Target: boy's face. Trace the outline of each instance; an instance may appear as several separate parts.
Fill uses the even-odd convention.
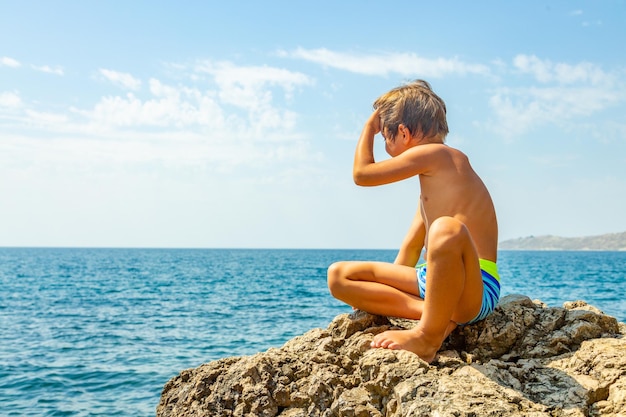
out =
[[[386,153],[392,157],[400,155],[406,149],[402,148],[402,141],[397,140],[399,135],[398,134],[394,135],[384,126],[381,121],[381,134],[385,143],[385,149]]]
[[[383,139],[385,146],[385,150],[389,155],[393,157],[393,156],[390,152],[390,148],[393,144],[393,139],[390,135],[386,127],[383,123],[381,119],[380,121],[380,133]]]
[[[398,156],[408,149],[416,145],[416,139],[404,125],[400,124],[394,136],[381,122],[381,130],[380,132],[385,142],[385,151],[392,157]]]

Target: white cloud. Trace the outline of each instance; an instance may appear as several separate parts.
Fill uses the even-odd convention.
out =
[[[481,64],[473,64],[462,61],[457,58],[440,58],[432,59],[421,57],[413,53],[354,54],[332,51],[326,48],[312,49],[297,48],[294,52],[281,51],[279,55],[296,58],[347,71],[367,75],[387,75],[392,72],[407,76],[440,77],[450,74],[475,74],[486,75],[490,72],[489,67]]]
[[[499,122],[492,128],[501,134],[508,137],[520,135],[538,127],[550,124],[563,126],[576,119],[590,116],[625,99],[624,95],[612,90],[586,87],[557,87],[541,88],[532,87],[516,89],[501,89],[491,97],[489,103]]]
[[[99,73],[106,79],[116,85],[126,89],[135,91],[140,89],[141,85],[141,80],[134,77],[130,74],[107,69],[99,69]]]
[[[38,71],[57,75],[64,75],[64,72],[62,68],[57,66],[58,67],[52,67],[48,65],[38,66],[32,65],[32,68]]]
[[[306,75],[299,72],[290,71],[285,69],[265,66],[237,66],[229,62],[223,62],[213,63],[209,61],[205,61],[196,66],[196,72],[211,74],[219,88],[221,98],[229,103],[239,107],[252,109],[268,103],[273,98],[268,88],[276,86],[283,89],[287,98],[290,98],[297,86],[309,85],[313,84],[312,79]]]
[[[164,84],[156,79],[153,78],[149,80],[149,89],[152,94],[157,97],[169,97],[178,99],[181,93],[180,89]],[[187,93],[194,90],[186,89]]]
[[[301,170],[319,161],[320,155],[311,151],[309,144],[296,129],[297,115],[290,105],[298,88],[314,83],[310,78],[300,73],[272,67],[240,67],[230,63],[209,64],[205,62],[194,68],[181,67],[176,76],[188,82],[175,84],[155,78],[147,80],[147,89],[103,96],[90,105],[69,108],[65,111],[51,112],[41,102],[23,103],[17,93],[4,92],[0,96],[0,105],[17,107],[11,114],[13,139],[6,136],[0,147],[0,166],[5,162],[15,167],[37,165],[43,172],[58,166],[69,173],[105,172],[109,170],[157,170],[164,165],[181,172],[209,172],[254,176],[251,172],[261,173],[266,178],[282,178],[282,173],[296,166]],[[138,86],[140,81],[117,72],[100,70],[99,75],[117,83],[126,83],[128,87]],[[20,125],[25,134],[19,135]]]
[[[22,106],[22,102],[21,98],[18,93],[12,92],[0,92],[0,107],[13,108],[17,108]]]
[[[539,85],[532,83],[525,87],[510,88],[506,87],[497,89],[488,100],[497,120],[491,124],[491,129],[506,137],[511,137],[523,134],[538,127],[549,125],[566,127],[574,123],[583,123],[584,119],[620,103],[626,100],[626,90],[614,74],[606,72],[600,67],[592,63],[584,62],[574,64],[562,63],[554,63],[548,60],[543,60],[533,55],[517,55],[513,61],[514,72],[532,75]]]
[[[217,83],[223,85],[232,85],[236,84],[246,86],[253,86],[274,85],[279,86],[289,92],[293,91],[294,87],[298,85],[309,85],[313,81],[305,74],[281,68],[266,66],[237,66],[231,62],[225,61],[214,63],[210,61],[203,61],[196,66],[195,71],[204,72],[214,75]]]
[[[605,84],[614,82],[615,78],[611,75],[605,72],[598,66],[594,64],[586,62],[577,63],[573,65],[565,63],[554,63],[549,60],[543,60],[533,55],[526,55],[520,54],[515,57],[513,61],[514,67],[521,72],[526,74],[530,74],[543,83],[554,82],[560,84],[589,83],[593,85]]]
[[[25,119],[30,117],[30,127],[43,126],[49,131],[87,134],[95,136],[126,133],[136,138],[143,131],[153,133],[155,127],[169,132],[173,138],[183,130],[209,135],[211,139],[229,137],[254,142],[265,142],[291,140],[299,140],[293,130],[298,115],[274,95],[282,91],[282,98],[290,101],[297,87],[312,84],[312,80],[303,74],[269,66],[252,67],[248,66],[240,67],[228,62],[213,63],[203,62],[191,70],[193,75],[203,75],[202,79],[195,78],[192,85],[172,85],[155,78],[148,80],[149,90],[141,94],[132,91],[124,95],[109,95],[101,97],[91,108],[71,107],[65,117],[32,109],[24,112]],[[141,82],[128,74],[103,69],[99,71],[103,77],[131,88],[137,88]],[[5,104],[17,104],[17,97],[6,92],[2,99]],[[198,83],[204,83],[214,89],[199,89]]]
[[[21,66],[20,62],[12,58],[3,56],[4,57],[0,57],[0,66],[5,66],[9,67],[16,68]]]
[[[212,76],[218,88],[218,97],[223,103],[235,106],[247,112],[249,134],[253,136],[260,136],[269,129],[285,130],[294,127],[296,116],[294,112],[275,106],[274,88],[277,87],[282,90],[285,99],[290,100],[296,88],[313,84],[313,80],[304,74],[279,68],[264,66],[236,66],[229,62],[222,62],[214,63],[207,60],[197,65],[195,70],[200,73],[206,73]]]
[[[62,125],[68,122],[68,117],[63,114],[44,112],[35,111],[30,109],[26,109],[25,113],[28,117],[29,121],[39,126],[46,125]]]
[[[596,26],[602,26],[603,23],[602,20],[597,19],[599,20],[591,21],[584,21],[582,24],[583,27]]]
[[[102,127],[122,127],[139,129],[143,127],[161,127],[184,128],[196,125],[212,128],[219,128],[223,126],[223,115],[221,109],[214,99],[196,89],[188,88],[177,89],[163,84],[154,78],[150,82],[150,89],[153,95],[145,100],[129,92],[126,96],[112,96],[104,97],[89,111],[76,110],[76,112],[88,117],[94,123]]]

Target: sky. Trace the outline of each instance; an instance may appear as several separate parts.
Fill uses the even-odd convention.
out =
[[[465,152],[490,191],[497,210],[501,240],[534,235],[583,236],[626,231],[626,1],[590,1],[312,1],[64,1],[0,1],[0,246],[219,248],[398,248],[414,215],[420,191],[418,178],[380,187],[357,187],[350,174],[356,142],[379,94],[413,79],[426,79],[447,104],[450,133],[446,143]],[[382,138],[376,138],[376,159],[386,158]]]

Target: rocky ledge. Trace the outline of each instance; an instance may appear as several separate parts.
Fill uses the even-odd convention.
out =
[[[434,362],[429,365],[412,353],[369,348],[373,335],[393,327],[411,327],[415,322],[381,317],[361,312],[337,316],[326,329],[314,329],[287,342],[284,346],[251,356],[226,358],[183,371],[165,385],[157,411],[157,417],[208,416],[352,416],[356,417],[385,416],[626,416],[626,325],[581,301],[567,303],[561,308],[552,308],[523,296],[511,295],[503,298],[494,313],[482,322],[455,330],[443,346]]]

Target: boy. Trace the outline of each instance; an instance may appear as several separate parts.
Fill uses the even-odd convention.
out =
[[[473,170],[465,154],[444,144],[448,131],[445,105],[426,81],[418,80],[390,91],[374,101],[374,110],[365,124],[356,148],[353,170],[354,183],[363,186],[373,186],[391,183],[419,175],[421,193],[417,212],[393,264],[378,262],[337,262],[328,268],[328,284],[332,295],[357,309],[380,315],[419,319],[418,326],[409,330],[390,330],[375,336],[371,347],[409,350],[427,362],[431,362],[445,339],[456,326],[472,323],[483,319],[494,309],[499,297],[500,287],[496,264],[497,252],[497,221],[492,199],[483,182]],[[374,161],[373,146],[374,135],[382,133],[387,153],[393,158],[378,162]],[[426,263],[416,266],[423,248]]]

